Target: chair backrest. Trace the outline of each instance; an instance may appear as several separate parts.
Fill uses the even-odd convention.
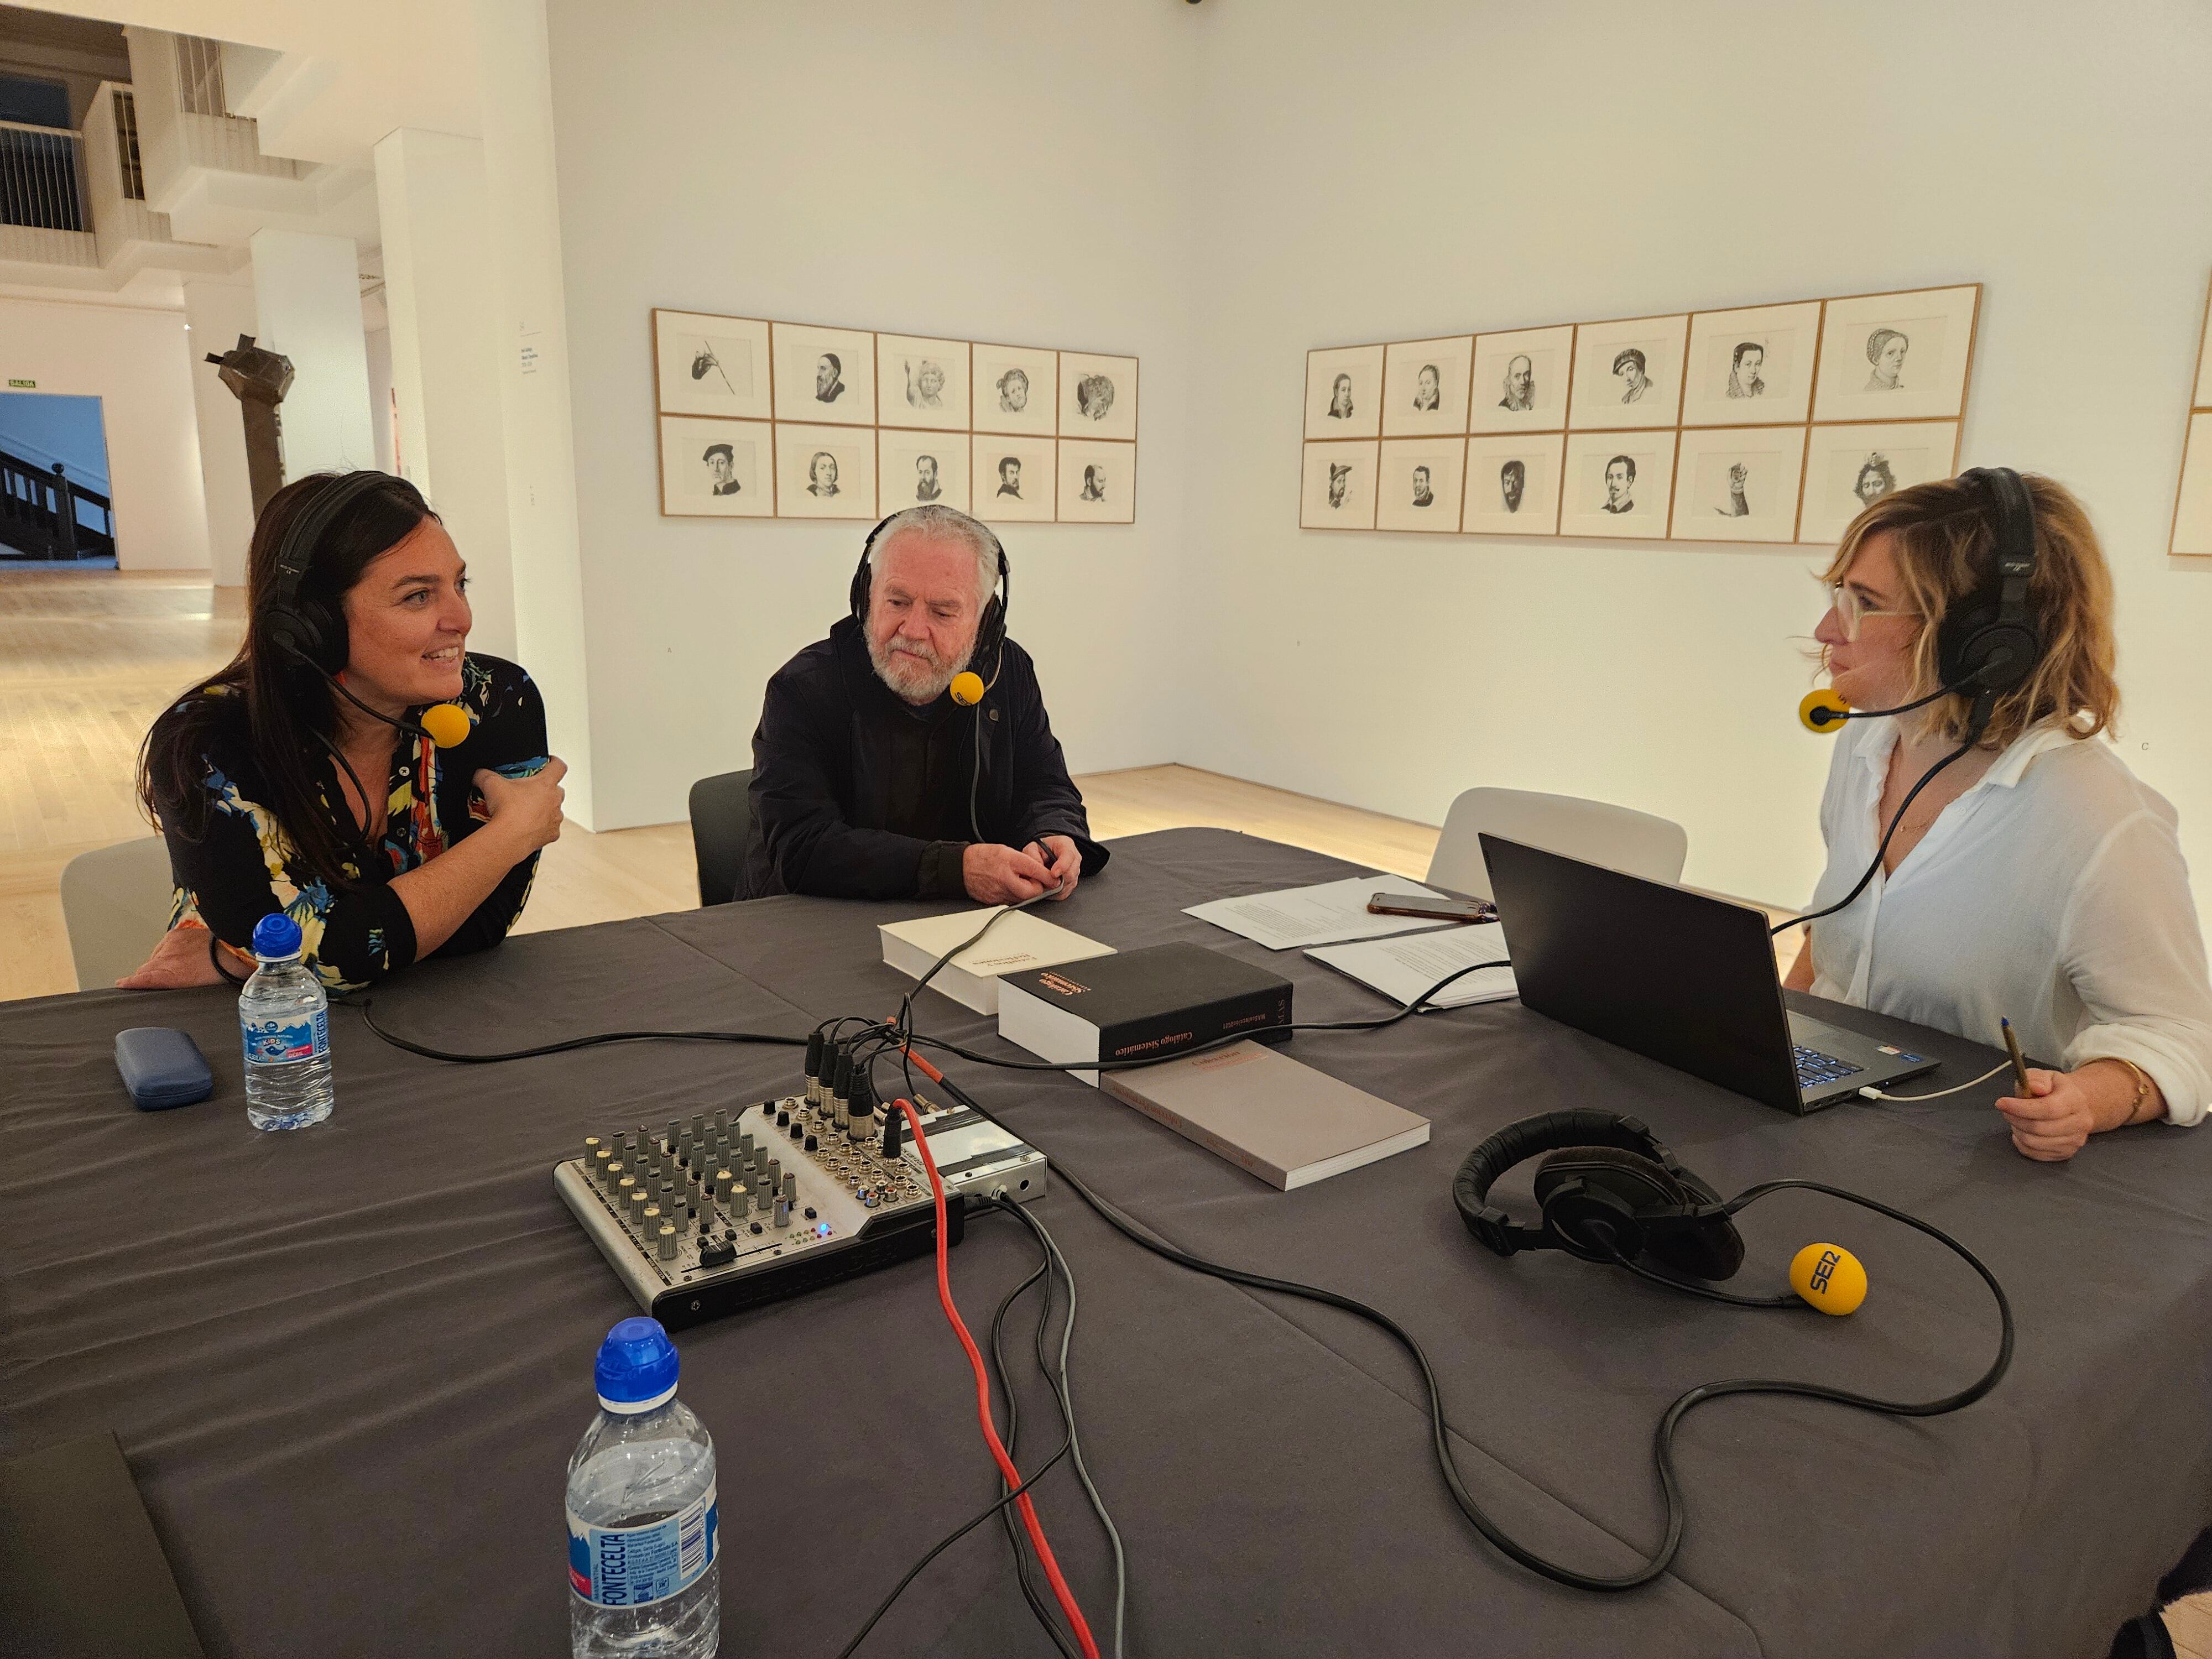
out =
[[[1461,793],[1450,806],[1426,876],[1428,884],[1487,900],[1494,896],[1478,837],[1486,832],[1647,878],[1678,883],[1686,856],[1686,833],[1680,825],[1657,817],[1607,803],[1572,797],[1504,788],[1476,787]]]
[[[151,836],[78,854],[64,869],[59,881],[60,896],[79,989],[106,989],[142,966],[162,937],[174,898],[174,883],[167,844],[161,836]]]
[[[691,787],[689,796],[689,815],[693,838],[701,905],[705,906],[732,902],[742,881],[750,825],[748,791],[753,771],[746,769],[701,779]]]

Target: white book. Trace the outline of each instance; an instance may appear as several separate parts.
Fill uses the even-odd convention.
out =
[[[939,991],[972,1010],[991,1016],[999,1012],[999,976],[1023,969],[1047,968],[1115,953],[1113,947],[1044,921],[1026,910],[1001,913],[1001,907],[988,907],[878,926],[883,958],[887,964],[918,981],[945,954],[976,933],[994,914],[1000,916],[976,944],[958,952],[930,980],[928,988]]]
[[[1475,964],[1506,963],[1510,954],[1501,924],[1467,924],[1408,938],[1375,939],[1309,950],[1305,955],[1370,987],[1401,1005],[1407,1005],[1449,975]],[[1449,1008],[1510,999],[1518,994],[1510,966],[1479,967],[1454,981],[1424,1006]]]
[[[1446,896],[1408,878],[1386,874],[1358,876],[1334,882],[1202,902],[1185,908],[1184,913],[1276,951],[1341,941],[1379,938],[1438,927],[1436,920],[1371,914],[1365,907],[1376,891],[1436,899]]]

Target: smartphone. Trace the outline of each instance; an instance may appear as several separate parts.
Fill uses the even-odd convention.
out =
[[[1494,922],[1498,918],[1495,905],[1489,901],[1477,899],[1432,898],[1400,892],[1377,891],[1371,896],[1365,908],[1371,914],[1474,923]]]

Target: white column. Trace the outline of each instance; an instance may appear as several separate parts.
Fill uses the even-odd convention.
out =
[[[287,483],[320,471],[349,471],[374,466],[375,457],[356,247],[351,238],[264,228],[250,239],[260,343],[291,359],[295,381],[279,410]]]
[[[380,140],[374,152],[391,350],[391,380],[398,410],[398,453],[400,471],[428,497],[469,566],[475,622],[471,646],[502,656],[517,657],[514,584],[509,560],[509,497],[495,313],[495,273],[481,142],[428,131],[399,129]]]
[[[552,750],[568,763],[567,816],[587,830],[595,828],[582,568],[574,471],[574,447],[545,0],[472,0],[495,286],[493,334],[501,398],[518,652],[544,695]]]
[[[189,331],[187,338],[208,526],[213,585],[240,587],[245,584],[246,553],[254,524],[240,404],[205,357],[232,349],[240,335],[258,332],[252,288],[234,280],[188,277],[181,283]]]

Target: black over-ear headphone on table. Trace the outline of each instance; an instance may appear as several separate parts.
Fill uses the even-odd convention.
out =
[[[1741,1268],[1746,1250],[1731,1218],[1762,1196],[1791,1188],[1822,1193],[1901,1222],[1944,1245],[1978,1273],[1996,1301],[2002,1330],[1996,1358],[1978,1380],[1954,1394],[1924,1402],[1888,1401],[1809,1382],[1741,1379],[1701,1384],[1678,1396],[1662,1419],[1654,1447],[1667,1512],[1667,1532],[1658,1552],[1635,1570],[1613,1577],[1579,1572],[1544,1558],[1511,1538],[1455,1483],[1454,1498],[1486,1537],[1508,1556],[1547,1578],[1586,1590],[1624,1590],[1648,1583],[1666,1571],[1679,1547],[1686,1522],[1673,1455],[1673,1437],[1680,1419],[1697,1405],[1731,1394],[1765,1394],[1812,1398],[1894,1416],[1929,1418],[1956,1411],[1988,1394],[2009,1368],[2014,1328],[2008,1301],[1991,1272],[1971,1250],[1931,1224],[1863,1196],[1810,1180],[1784,1179],[1759,1183],[1728,1200],[1682,1164],[1637,1118],[1579,1108],[1549,1113],[1510,1123],[1470,1152],[1453,1181],[1454,1201],[1469,1233],[1501,1258],[1526,1250],[1559,1249],[1589,1261],[1620,1266],[1646,1279],[1707,1299],[1751,1308],[1810,1307],[1837,1315],[1855,1311],[1866,1292],[1864,1268],[1841,1246],[1810,1243],[1798,1252],[1790,1272],[1794,1293],[1767,1297],[1740,1297],[1713,1288]],[[1535,1228],[1516,1222],[1488,1194],[1507,1170],[1540,1157],[1534,1183],[1542,1217]]]

